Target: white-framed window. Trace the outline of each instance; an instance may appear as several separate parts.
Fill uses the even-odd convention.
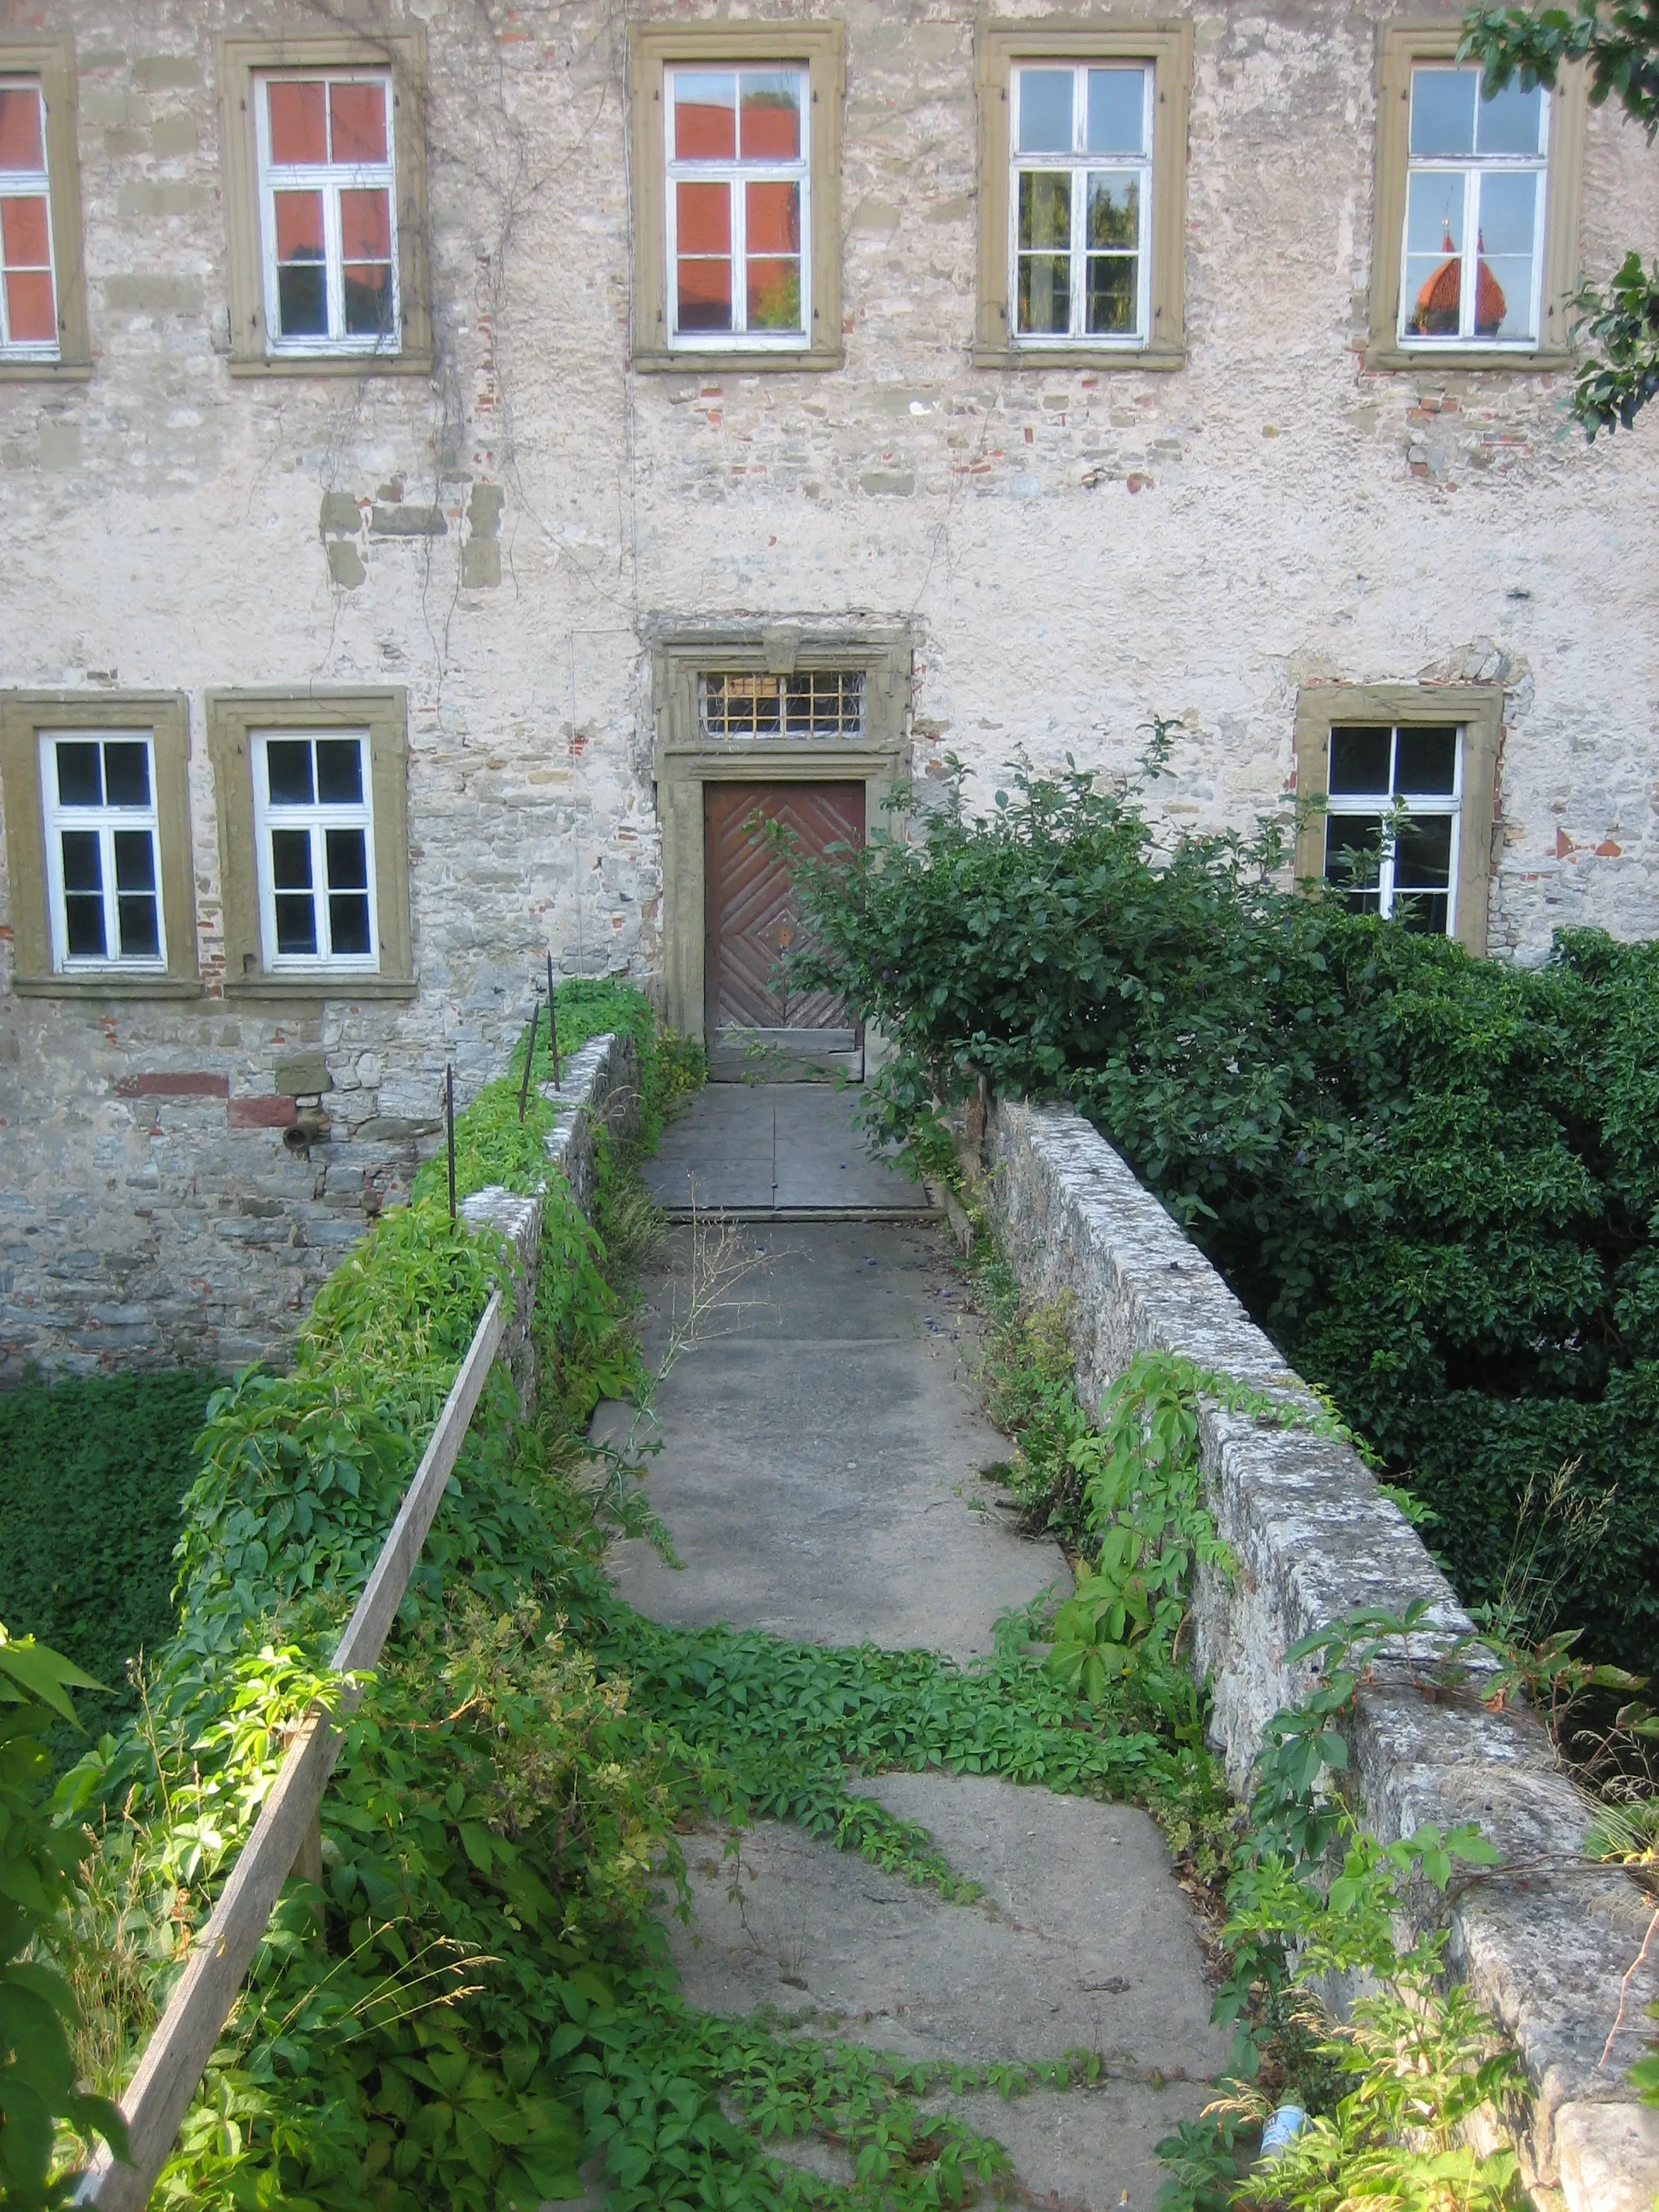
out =
[[[1139,63],[1061,64],[1018,64],[1012,70],[1010,145],[1010,291],[1013,333],[1023,344],[1096,343],[1129,348],[1147,344],[1150,322],[1154,69]]]
[[[112,967],[161,972],[167,968],[153,739],[149,733],[134,729],[112,737],[100,732],[52,732],[40,738],[40,779],[53,968],[59,974]]]
[[[1391,917],[1419,933],[1455,936],[1462,791],[1462,732],[1455,726],[1346,724],[1330,727],[1325,825],[1325,876],[1350,910]]]
[[[261,73],[254,78],[261,253],[268,343],[274,354],[387,353],[399,350],[401,331],[392,81],[389,71],[351,70]]]
[[[863,735],[866,674],[863,670],[831,669],[781,675],[756,672],[703,672],[699,678],[699,720],[703,735],[719,741],[766,739],[838,739]]]
[[[256,855],[264,964],[272,974],[325,968],[374,971],[379,963],[368,733],[328,731],[313,734],[286,730],[253,734],[252,757]]]
[[[672,67],[665,73],[666,228],[672,344],[703,349],[741,343],[744,348],[804,349],[811,329],[810,119],[809,72],[804,66],[709,67]]]
[[[38,79],[0,77],[0,359],[56,360],[60,353],[44,99]]]
[[[1540,331],[1550,96],[1541,86],[1525,90],[1515,81],[1492,99],[1483,94],[1480,69],[1421,63],[1412,69],[1400,337],[1403,344],[1536,344]]]

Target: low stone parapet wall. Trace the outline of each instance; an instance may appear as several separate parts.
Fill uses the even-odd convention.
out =
[[[638,1058],[634,1040],[625,1035],[608,1034],[592,1038],[566,1062],[560,1085],[541,1085],[541,1096],[561,1109],[559,1121],[544,1140],[550,1166],[563,1176],[580,1210],[590,1215],[594,1194],[597,1137],[601,1129],[623,1136],[636,1127],[638,1117]],[[491,1230],[504,1238],[509,1249],[514,1308],[499,1356],[507,1368],[526,1411],[533,1406],[538,1381],[530,1328],[537,1293],[543,1197],[514,1193],[499,1185],[489,1185],[463,1201],[459,1213],[475,1231]]]
[[[1659,1994],[1659,1957],[1629,1978],[1653,1909],[1627,1875],[1583,1857],[1589,1815],[1540,1727],[1527,1712],[1486,1710],[1480,1655],[1455,1692],[1424,1685],[1418,1665],[1382,1661],[1359,1692],[1348,1733],[1358,1811],[1385,1843],[1424,1825],[1479,1821],[1503,1862],[1452,1885],[1450,1962],[1520,2049],[1537,2095],[1529,2128],[1516,2142],[1531,2185],[1577,2212],[1651,2212],[1659,2191],[1659,2112],[1639,2106],[1624,2078],[1650,2033],[1645,2008]],[[1305,1694],[1314,1674],[1284,1656],[1301,1638],[1358,1610],[1430,1601],[1433,1645],[1470,1632],[1472,1625],[1423,1544],[1350,1447],[1307,1429],[1279,1427],[1206,1403],[1199,1429],[1207,1502],[1237,1571],[1201,1573],[1193,1607],[1196,1661],[1212,1682],[1214,1736],[1234,1790],[1243,1791],[1267,1721]],[[996,1101],[985,1119],[986,1193],[1010,1263],[1030,1293],[1073,1300],[1079,1394],[1090,1407],[1141,1350],[1178,1354],[1316,1413],[1318,1403],[1196,1249],[1103,1138],[1073,1111]],[[1446,1908],[1432,1892],[1421,1901],[1425,1917]]]

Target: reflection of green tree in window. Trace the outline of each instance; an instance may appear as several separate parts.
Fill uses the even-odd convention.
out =
[[[801,327],[801,302],[799,266],[793,264],[783,269],[772,264],[759,273],[750,269],[748,321],[750,328],[797,331]]]

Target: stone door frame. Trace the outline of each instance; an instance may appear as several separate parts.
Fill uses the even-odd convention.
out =
[[[908,627],[819,628],[803,624],[662,629],[651,638],[657,805],[661,842],[664,1013],[670,1027],[705,1043],[705,923],[704,785],[710,781],[862,781],[865,785],[866,836],[881,824],[902,831],[905,817],[886,805],[895,788],[908,782],[905,763],[911,702],[913,639]],[[787,675],[813,669],[862,669],[866,674],[864,729],[854,739],[714,742],[702,733],[697,696],[697,675],[714,669]]]

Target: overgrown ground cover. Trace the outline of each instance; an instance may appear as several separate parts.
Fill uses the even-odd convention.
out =
[[[653,1869],[673,1888],[679,1827],[694,1817],[781,1814],[960,1895],[929,1837],[858,1796],[860,1772],[921,1765],[1002,1775],[1147,1802],[1190,1860],[1228,1878],[1231,2002],[1243,2027],[1235,2111],[1172,2147],[1178,2203],[1220,2203],[1243,2173],[1266,2092],[1338,2074],[1361,2045],[1316,2015],[1294,2047],[1292,1951],[1370,1964],[1383,1987],[1352,2105],[1328,2096],[1310,2181],[1285,2199],[1312,2212],[1365,2160],[1425,2184],[1423,2142],[1449,2163],[1412,2201],[1481,2209],[1514,2203],[1513,2168],[1455,2150],[1452,2120],[1503,2085],[1502,2053],[1427,1986],[1432,1960],[1395,1958],[1389,1901],[1407,1875],[1437,1881],[1479,1839],[1423,1835],[1385,1855],[1314,1802],[1322,1735],[1365,1659],[1359,1630],[1338,1638],[1322,1711],[1276,1741],[1250,1831],[1239,1838],[1200,1741],[1202,1698],[1175,1666],[1182,1578],[1195,1549],[1215,1541],[1195,1493],[1191,1374],[1138,1373],[1099,1429],[1061,1406],[1094,1564],[1068,1614],[1006,1622],[991,1662],[969,1672],[925,1654],[815,1650],[753,1634],[663,1630],[617,1604],[601,1571],[608,1525],[646,1520],[627,1471],[588,1454],[581,1432],[600,1389],[649,1397],[617,1278],[640,1212],[622,1159],[605,1157],[596,1232],[551,1194],[536,1322],[547,1388],[530,1422],[498,1374],[473,1428],[384,1665],[355,1716],[325,1808],[323,1888],[290,1884],[156,2201],[197,2207],[521,2208],[575,2192],[578,2160],[600,2159],[610,2207],[915,2207],[995,2194],[1007,2162],[995,2142],[925,2112],[918,2099],[942,2076],[853,2045],[793,2039],[776,2020],[710,2021],[678,2002],[649,1911]],[[282,1759],[284,1724],[329,1687],[319,1664],[373,1556],[486,1295],[493,1255],[424,1191],[382,1222],[321,1295],[288,1376],[245,1375],[210,1406],[181,1556],[181,1631],[149,1675],[137,1723],[100,1742],[60,1789],[55,1832],[27,1817],[27,1729],[15,1726],[0,1788],[20,1784],[3,1851],[86,1856],[67,1918],[0,1913],[0,1936],[33,1936],[34,1961],[0,1972],[0,2087],[15,2092],[26,2054],[17,2030],[48,1955],[64,1965],[82,2017],[76,2060],[91,2087],[117,2088]],[[462,1135],[466,1184],[534,1180],[511,1078],[483,1094]],[[644,1003],[611,989],[594,1026],[629,1025],[642,1042],[647,1128],[688,1066],[653,1036]],[[771,2147],[811,2127],[854,2150],[858,2179],[844,2190],[776,2163]],[[1100,2054],[1076,2053],[1048,2068],[994,2069],[1002,2091],[1089,2082]],[[1380,2090],[1412,2076],[1413,2148]],[[1346,1886],[1328,1896],[1319,1867],[1337,1849]]]
[[[1233,1284],[1255,1317],[1437,1516],[1430,1534],[1462,1595],[1533,1640],[1571,1624],[1595,1657],[1651,1674],[1659,1664],[1659,946],[1565,932],[1541,971],[1472,959],[1456,945],[1276,887],[1283,824],[1253,837],[1162,838],[1152,822],[1162,730],[1144,779],[1118,787],[1081,772],[1014,777],[983,819],[948,805],[914,844],[886,839],[800,872],[817,947],[793,962],[801,985],[827,988],[894,1039],[901,1055],[884,1079],[891,1121],[912,1131],[982,1074],[1000,1091],[1069,1099],[1097,1124]]]
[[[0,1394],[0,1618],[15,1636],[31,1635],[59,1650],[112,1689],[84,1695],[82,1717],[94,1735],[118,1724],[136,1702],[126,1667],[139,1652],[156,1650],[173,1632],[172,1557],[179,1535],[181,1501],[192,1477],[192,1447],[216,1377],[207,1372],[185,1370],[52,1380],[27,1374],[17,1389]]]

